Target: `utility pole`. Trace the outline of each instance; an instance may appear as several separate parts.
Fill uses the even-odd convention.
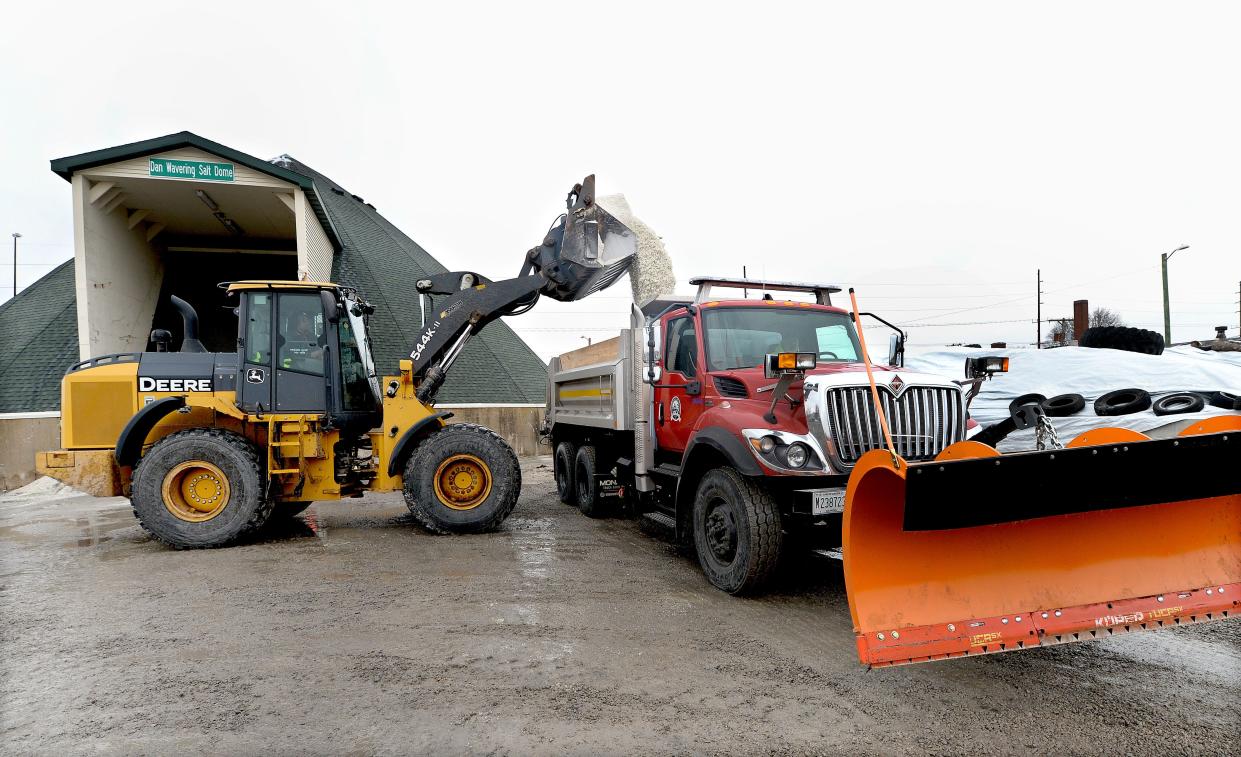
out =
[[[23,236],[17,232],[12,232],[13,244],[13,297],[16,297],[17,291],[17,267],[18,261],[17,250],[18,244],[17,240]]]
[[[1037,296],[1036,329],[1036,349],[1041,349],[1042,336],[1041,333],[1041,310],[1043,290],[1042,291],[1041,269],[1037,269],[1037,284],[1036,288]]]
[[[1167,264],[1175,253],[1183,250],[1188,249],[1189,245],[1183,245],[1170,252],[1161,255],[1162,280],[1163,288],[1164,330],[1165,343],[1170,347],[1172,343],[1170,320],[1169,291],[1168,281]]]

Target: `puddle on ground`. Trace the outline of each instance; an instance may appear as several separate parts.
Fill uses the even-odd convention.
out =
[[[70,517],[60,517],[29,521],[20,525],[0,527],[0,540],[11,541],[26,544],[46,544],[54,542],[62,546],[88,547],[113,540],[113,532],[136,526],[137,522],[129,509],[117,509]],[[66,535],[74,537],[65,540]]]

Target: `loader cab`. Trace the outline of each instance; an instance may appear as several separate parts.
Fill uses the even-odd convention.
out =
[[[379,386],[366,324],[372,307],[359,298],[355,291],[327,283],[295,282],[238,282],[229,285],[229,291],[238,297],[239,331],[237,341],[240,369],[238,377],[237,404],[250,413],[315,413],[328,415],[336,426],[362,432],[378,424],[380,412]]]

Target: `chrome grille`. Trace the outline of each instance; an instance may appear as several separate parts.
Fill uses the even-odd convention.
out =
[[[879,396],[897,453],[910,461],[931,459],[949,445],[963,438],[965,418],[960,391],[952,388],[910,386],[896,398],[886,387],[879,386]],[[836,460],[845,465],[852,465],[867,451],[886,447],[869,386],[827,388],[824,393],[822,419],[834,444]]]

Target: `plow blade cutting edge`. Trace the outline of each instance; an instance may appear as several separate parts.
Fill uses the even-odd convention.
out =
[[[861,457],[849,479],[843,523],[844,572],[860,661],[876,667],[1006,651],[1104,637],[1110,634],[1222,619],[1241,611],[1241,416],[1218,416],[1191,426],[1175,438],[1155,440],[1125,429],[1095,429],[1080,436],[1063,449],[1002,455],[987,445],[966,441],[948,447],[935,461],[909,464],[880,449]]]

